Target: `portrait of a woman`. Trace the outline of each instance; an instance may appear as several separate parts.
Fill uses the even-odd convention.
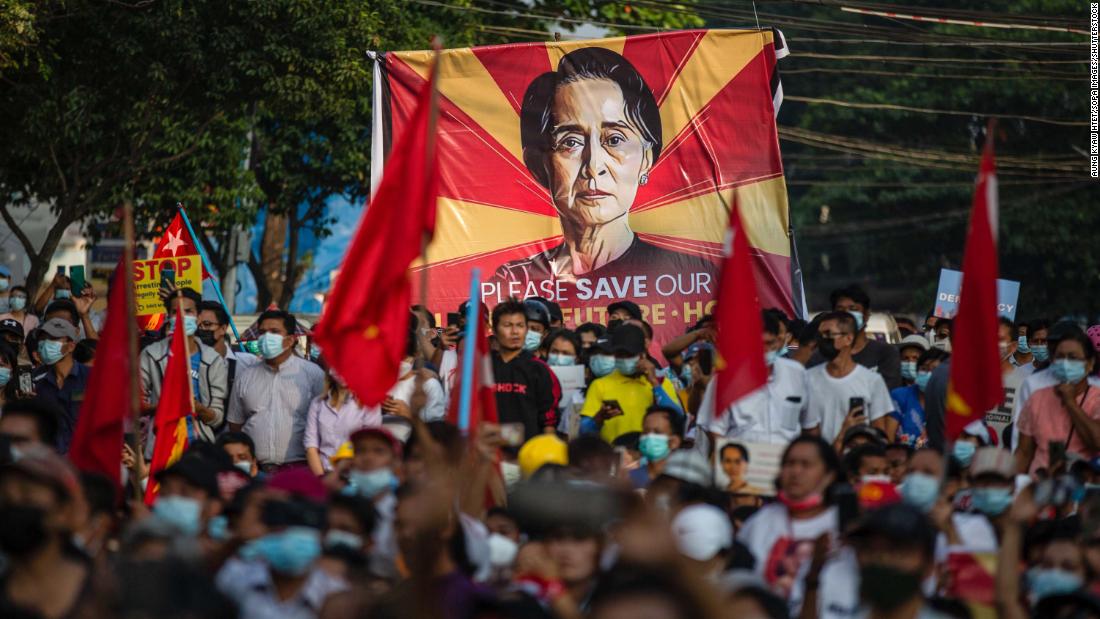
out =
[[[641,240],[630,227],[629,214],[640,187],[646,185],[662,150],[662,129],[658,103],[638,71],[620,54],[604,48],[592,47],[573,51],[562,58],[556,71],[541,74],[527,87],[520,114],[523,161],[536,180],[548,190],[563,229],[563,243],[531,257],[506,263],[496,271],[498,280],[542,280],[551,278],[571,282],[582,276],[591,278],[661,272],[715,272],[715,266],[706,259],[661,248]]]

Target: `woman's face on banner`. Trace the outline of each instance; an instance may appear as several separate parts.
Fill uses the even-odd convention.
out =
[[[553,147],[550,162],[551,193],[557,210],[564,217],[584,226],[602,225],[625,215],[635,199],[641,175],[650,169],[652,149],[644,141],[639,131],[629,119],[621,89],[613,81],[602,79],[583,79],[561,86],[555,93],[552,109],[554,124],[551,138]]]

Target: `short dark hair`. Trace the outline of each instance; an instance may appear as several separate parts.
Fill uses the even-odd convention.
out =
[[[569,342],[574,346],[575,353],[579,356],[582,352],[581,341],[578,335],[574,332],[568,329],[562,328],[558,328],[550,331],[543,340],[543,344],[548,348],[558,339],[564,339]]]
[[[1011,331],[1013,339],[1017,338],[1016,337],[1016,323],[1004,316],[999,316],[998,320],[999,326],[1007,327]]]
[[[762,312],[765,315],[769,315],[773,317],[785,328],[789,329],[789,325],[790,319],[786,313],[782,310],[777,308],[772,307],[763,309]]]
[[[216,322],[221,326],[225,326],[229,324],[229,315],[224,306],[220,303],[216,301],[204,301],[198,304],[198,312],[209,311],[215,315]]]
[[[1054,349],[1063,342],[1070,340],[1078,342],[1083,349],[1086,365],[1089,360],[1096,362],[1097,352],[1093,345],[1091,340],[1087,334],[1077,326],[1072,329],[1067,329],[1063,336],[1057,340],[1057,344]],[[1050,354],[1053,360],[1055,350],[1051,349]]]
[[[492,311],[492,326],[495,331],[502,317],[508,315],[521,314],[526,322],[526,309],[523,303],[514,298],[508,298],[495,306]]]
[[[228,431],[221,435],[216,440],[216,446],[221,447],[231,444],[242,444],[247,447],[252,457],[256,457],[255,445],[253,439],[246,433],[238,431]]]
[[[825,313],[819,316],[818,329],[822,323],[829,321],[836,321],[843,329],[848,334],[856,334],[856,323],[855,319],[850,313],[843,311],[834,311]]]
[[[292,335],[296,333],[297,327],[297,321],[293,314],[283,310],[273,309],[269,309],[260,314],[256,322],[257,326],[261,324],[266,320],[277,320],[282,321],[288,334]]]
[[[820,324],[822,315],[819,315],[812,319],[809,323],[805,323],[802,327],[796,334],[800,347],[808,345],[815,341],[818,333],[818,329]]]
[[[818,457],[822,460],[827,472],[834,473],[838,481],[846,481],[846,476],[838,455],[829,442],[819,436],[804,435],[800,435],[789,442],[784,451],[780,460],[781,465],[785,462],[791,450],[796,446],[802,444],[810,444],[818,451]]]
[[[69,315],[69,321],[75,326],[80,326],[80,319],[78,311],[73,301],[69,299],[55,299],[48,303],[43,314],[43,318],[42,322],[45,322],[46,317],[55,312],[62,311]]]
[[[591,333],[595,335],[597,339],[604,336],[606,332],[606,327],[601,324],[589,322],[586,322],[577,327],[575,331],[578,337],[584,333]]]
[[[579,436],[570,441],[567,446],[568,463],[572,466],[582,469],[588,463],[601,458],[606,459],[613,458],[615,454],[612,446],[594,434]]]
[[[179,294],[182,297],[193,301],[197,307],[203,303],[202,298],[200,294],[192,289],[184,287],[185,288],[178,288]],[[169,314],[174,315],[174,308],[177,297],[177,294],[173,294],[164,299],[164,305]]]
[[[857,303],[863,306],[865,310],[869,311],[871,307],[871,301],[869,296],[865,290],[857,284],[852,284],[846,287],[834,290],[830,294],[830,307],[835,308],[838,301],[842,298],[848,298]]]
[[[886,458],[886,451],[884,446],[876,442],[872,441],[854,448],[845,455],[844,460],[844,464],[847,471],[850,476],[857,475],[864,459],[871,457]]]
[[[926,362],[937,361],[944,361],[950,357],[950,354],[943,350],[936,348],[930,348],[929,350],[923,351],[917,361],[918,367]]]
[[[416,312],[423,312],[426,316],[430,327],[433,328],[437,327],[436,321],[434,313],[429,310],[426,306],[420,304],[416,304],[411,306],[411,310],[415,313]]]
[[[329,509],[338,508],[343,508],[353,515],[364,533],[364,538],[369,537],[373,532],[377,524],[378,516],[373,503],[370,499],[362,496],[337,493],[332,496],[329,502]]]
[[[1050,324],[1048,320],[1042,318],[1038,318],[1027,323],[1028,333],[1029,338],[1033,337],[1035,332],[1042,330],[1049,330]]]
[[[778,336],[779,332],[780,320],[772,313],[768,310],[763,310],[761,314],[763,328],[763,332]]]
[[[730,449],[734,449],[740,452],[741,457],[746,463],[750,462],[750,457],[747,448],[742,444],[734,442],[727,442],[719,451],[719,459],[723,458],[725,452]]]
[[[652,405],[647,409],[643,419],[643,424],[646,417],[655,414],[664,414],[668,418],[673,435],[678,436],[683,436],[685,426],[685,422],[682,414],[671,408],[659,405]]]
[[[19,416],[30,418],[35,423],[38,434],[44,444],[51,446],[56,445],[59,429],[60,419],[63,413],[59,406],[41,398],[21,399],[9,401],[3,406],[2,417]]]

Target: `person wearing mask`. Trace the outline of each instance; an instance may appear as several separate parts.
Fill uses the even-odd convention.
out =
[[[388,392],[381,405],[381,413],[389,415],[397,415],[409,418],[413,415],[412,406],[418,390],[423,391],[424,401],[418,413],[419,418],[425,422],[437,421],[445,417],[445,397],[442,383],[436,375],[425,368],[417,369],[418,349],[416,329],[414,321],[410,325],[410,329],[406,342],[405,356],[400,363],[397,382]]]
[[[227,418],[231,431],[243,431],[253,439],[261,469],[269,473],[288,465],[304,463],[305,457],[303,437],[306,417],[310,403],[323,391],[324,373],[317,365],[294,354],[294,346],[297,323],[293,315],[280,310],[267,310],[258,317],[259,344],[263,362],[238,370]]]
[[[229,336],[230,318],[223,305],[216,301],[202,301],[198,307],[198,321],[195,336],[203,344],[214,349],[226,362],[227,374],[226,393],[231,394],[239,366],[243,367],[259,363],[260,359],[255,355],[243,351],[230,345]]]
[[[7,312],[0,314],[0,320],[7,319],[13,319],[19,322],[22,326],[24,333],[29,333],[35,330],[39,324],[39,320],[37,316],[28,310],[28,294],[27,289],[23,286],[13,286],[7,292],[8,308]]]
[[[916,335],[911,335],[904,338],[898,345],[901,378],[903,386],[908,386],[914,384],[918,370],[919,360],[922,354],[930,348],[926,338]]]
[[[176,528],[179,534],[188,538],[195,538],[207,531],[207,526],[212,518],[220,515],[222,507],[219,490],[217,466],[206,457],[195,452],[188,451],[174,464],[156,474],[155,480],[159,487],[152,511],[154,516]]]
[[[910,317],[895,315],[893,317],[898,329],[899,335],[904,339],[912,335],[919,335],[919,333],[915,322]],[[925,338],[925,343],[927,346],[927,341]]]
[[[713,344],[716,336],[713,316],[709,315],[703,317],[688,329],[685,334],[672,339],[665,343],[662,347],[662,354],[674,367],[679,365],[677,359],[689,348],[696,344],[703,343]]]
[[[523,423],[527,441],[545,431],[553,431],[557,425],[557,404],[555,400],[551,373],[546,365],[538,361],[525,347],[528,331],[527,306],[511,298],[497,305],[492,311],[492,333],[496,344],[492,357],[498,415],[500,423]]]
[[[94,291],[90,283],[86,283],[84,290],[76,294],[72,294],[70,281],[67,277],[58,273],[50,284],[39,296],[35,303],[34,309],[42,314],[44,322],[56,316],[70,317],[74,325],[83,332],[84,338],[93,339],[98,339],[97,330],[91,318],[91,308],[96,298]]]
[[[784,451],[777,480],[777,501],[761,508],[746,521],[738,533],[737,539],[748,548],[755,560],[755,573],[762,577],[771,589],[786,600],[795,611],[801,607],[801,600],[792,595],[804,571],[802,563],[817,540],[823,536],[835,541],[840,529],[838,509],[828,502],[830,485],[843,480],[841,465],[833,447],[820,437],[802,436],[793,440]],[[813,588],[817,583],[805,583],[807,587]]]
[[[1025,324],[1021,323],[1017,325],[1017,350],[1013,357],[1014,364],[1021,370],[1025,377],[1036,371],[1045,367],[1049,361],[1049,351],[1047,339],[1050,325],[1046,319],[1036,319]]]
[[[634,302],[627,300],[623,300],[609,304],[607,308],[608,320],[608,327],[613,329],[612,322],[617,320],[616,325],[631,319],[641,321],[644,317],[640,307]]]
[[[797,339],[798,346],[789,353],[788,357],[792,360],[797,362],[804,367],[809,367],[812,360],[816,359],[818,327],[820,323],[820,314],[794,334]]]
[[[595,341],[604,337],[606,333],[606,329],[602,324],[590,323],[584,323],[577,327],[576,333],[580,340],[582,350],[587,351]]]
[[[823,315],[819,324],[818,351],[827,362],[813,367],[806,374],[807,392],[814,395],[809,402],[808,413],[801,425],[806,428],[820,427],[821,436],[831,443],[838,442],[851,427],[869,424],[886,431],[886,418],[893,409],[893,404],[882,376],[857,363],[852,356],[852,349],[857,337],[856,327],[857,322],[852,313],[845,311],[838,311]],[[887,443],[893,438],[887,435]]]
[[[38,353],[43,364],[33,376],[35,397],[48,405],[59,408],[62,412],[57,440],[58,451],[63,454],[67,453],[76,424],[90,372],[88,367],[75,361],[72,355],[79,335],[74,324],[60,318],[51,318],[43,323],[38,332]]]
[[[866,328],[871,312],[870,298],[862,288],[856,285],[833,291],[830,295],[830,301],[834,312],[847,312],[855,319],[854,340],[851,346],[851,354],[854,361],[880,375],[890,389],[901,386],[900,361],[897,348],[886,343],[867,336]]]
[[[1051,461],[1049,446],[1052,441],[1062,441],[1067,454],[1077,454],[1088,460],[1100,453],[1100,390],[1089,385],[1088,378],[1096,369],[1097,353],[1088,337],[1079,328],[1060,338],[1052,356],[1050,371],[1059,382],[1056,386],[1044,387],[1034,392],[1024,406],[1019,419],[1019,446],[1017,450],[1017,467],[1020,473],[1034,474],[1042,468],[1049,471],[1060,463]]]
[[[622,324],[611,332],[611,345],[615,358],[615,370],[604,377],[595,379],[589,386],[581,413],[581,432],[585,434],[598,433],[608,444],[626,432],[641,431],[644,414],[652,405],[659,405],[683,413],[671,381],[658,376],[655,367],[645,356],[645,335],[642,329],[632,324]]]
[[[165,304],[169,318],[169,333],[180,327],[176,322],[177,305],[183,316],[183,326],[187,339],[187,347],[190,354],[190,370],[193,386],[195,418],[188,421],[189,440],[199,440],[212,443],[225,421],[225,402],[227,395],[227,362],[212,348],[203,343],[195,336],[198,326],[198,307],[202,297],[192,289],[181,289],[177,294],[169,297]],[[172,337],[167,337],[142,349],[139,362],[143,393],[147,411],[154,411],[160,398],[162,385],[167,367]],[[148,441],[150,449],[154,441]],[[145,456],[152,455],[150,450]]]
[[[22,324],[13,318],[4,318],[0,320],[0,343],[5,343],[10,346],[21,363],[27,363],[27,357],[25,349],[24,351],[25,333]]]
[[[396,573],[395,563],[398,553],[397,541],[394,532],[394,521],[397,502],[395,492],[400,482],[398,475],[401,471],[402,444],[387,430],[381,427],[367,427],[355,431],[350,438],[354,452],[348,476],[348,483],[342,493],[367,498],[374,504],[378,517],[372,540],[374,569],[381,574],[392,575]]]
[[[18,371],[18,360],[15,350],[11,347],[4,343],[0,342],[0,406],[3,406],[10,402],[15,400],[17,396],[18,381],[16,375]]]
[[[647,487],[652,480],[662,474],[669,455],[681,446],[684,421],[682,414],[675,410],[653,405],[647,410],[643,419],[642,430],[638,445],[640,453],[644,459],[644,466],[640,466],[630,471],[629,476],[633,487],[638,489]]]
[[[523,301],[527,327],[523,349],[533,354],[539,350],[543,337],[550,331],[550,313],[542,298],[530,298]]]
[[[338,494],[329,499],[326,517],[326,529],[323,539],[323,555],[319,562],[318,566],[333,576],[350,584],[360,582],[366,584],[367,568],[367,556],[371,549],[371,538],[377,519],[373,503],[368,499],[359,496]]]
[[[248,435],[242,432],[228,431],[218,436],[216,445],[222,448],[230,458],[232,465],[250,477],[255,478],[261,475],[256,457],[254,441]]]
[[[307,413],[304,441],[308,466],[315,475],[321,476],[332,470],[330,459],[343,443],[347,442],[352,432],[365,426],[381,426],[382,412],[376,407],[364,407],[341,379],[330,371],[325,377],[325,392],[313,400]]]
[[[927,442],[925,404],[925,391],[931,378],[933,370],[949,356],[940,349],[923,349],[916,363],[916,368],[912,384],[894,389],[890,393],[894,409],[886,420],[886,435],[894,437],[894,441],[915,448],[923,447]],[[907,361],[903,361],[903,375],[907,370]],[[903,354],[914,349],[908,348],[903,350]]]
[[[556,369],[577,367],[583,374],[582,355],[585,351],[581,347],[580,339],[575,333],[567,329],[553,329],[543,340],[547,364],[561,385],[562,381],[558,376],[558,372],[565,372],[570,370]],[[559,430],[574,437],[579,431],[579,414],[584,402],[584,385],[580,384],[579,388],[567,388],[563,386],[559,403]]]
[[[740,442],[762,443],[784,445],[802,433],[816,433],[821,423],[812,423],[809,414],[809,395],[807,391],[806,370],[797,362],[782,356],[784,344],[780,334],[780,322],[773,313],[764,312],[762,318],[763,329],[762,338],[766,365],[769,371],[768,380],[766,385],[738,401],[720,415],[714,413],[717,384],[714,380],[708,384],[697,413],[697,422],[715,442],[724,437]]]

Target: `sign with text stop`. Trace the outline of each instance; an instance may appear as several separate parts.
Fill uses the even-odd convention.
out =
[[[158,294],[161,283],[162,269],[172,269],[175,274],[175,285],[179,288],[189,288],[202,294],[202,273],[201,260],[198,255],[189,255],[147,260],[135,260],[133,277],[136,315],[143,316],[163,313],[165,309],[164,303]]]

